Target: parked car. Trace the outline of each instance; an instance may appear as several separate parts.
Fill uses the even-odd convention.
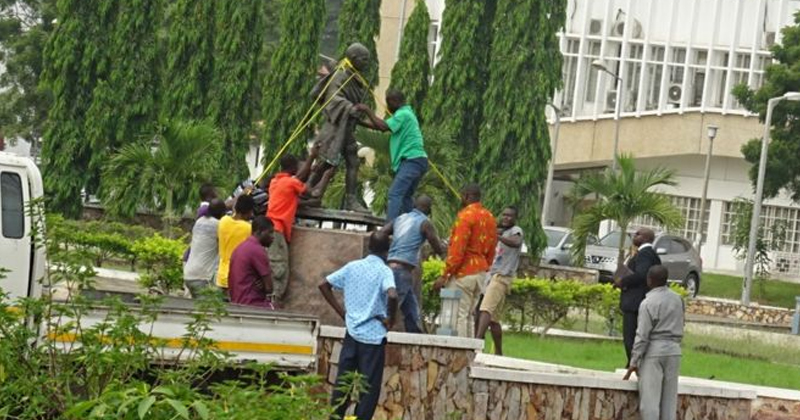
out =
[[[702,260],[698,252],[688,240],[677,236],[664,233],[657,233],[653,246],[663,263],[669,271],[669,282],[681,284],[689,293],[692,297],[696,296],[700,289],[702,273]],[[611,282],[617,267],[617,259],[618,247],[621,231],[613,231],[605,236],[595,245],[587,246],[585,257],[585,267],[597,269],[600,273],[600,282]],[[625,236],[625,249],[630,248],[635,230],[629,230]]]
[[[572,261],[571,248],[573,243],[574,237],[571,229],[562,227],[549,226],[543,228],[547,238],[547,247],[543,252],[541,258],[541,263],[553,265],[560,265],[569,266],[573,265]],[[591,234],[587,240],[587,245],[596,244],[597,238]]]

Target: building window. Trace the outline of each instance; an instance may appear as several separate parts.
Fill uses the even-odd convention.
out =
[[[644,101],[645,99],[644,110],[658,110],[660,107],[660,99],[663,74],[663,68],[665,57],[665,47],[661,46],[651,46],[648,60],[645,66],[645,94]]]
[[[563,115],[571,115],[573,107],[574,97],[577,79],[577,71],[580,42],[578,39],[566,39],[566,49],[563,53],[564,58],[563,71],[563,81],[564,85],[561,96],[562,100],[560,106]]]
[[[2,208],[2,235],[7,238],[18,239],[22,238],[24,234],[24,215],[22,185],[20,176],[15,173],[3,172],[0,175],[0,204]]]
[[[767,240],[771,240],[770,236],[772,231],[771,227],[778,221],[785,224],[785,241],[780,251],[795,254],[800,254],[800,209],[787,207],[773,206],[763,206],[760,218],[760,223],[766,227],[767,236]],[[733,236],[733,232],[736,214],[739,212],[737,202],[726,202],[724,206],[722,233],[722,245],[733,245],[734,240]]]
[[[587,69],[587,74],[585,86],[585,101],[589,103],[594,103],[596,99],[598,76],[598,72],[591,67],[591,63],[595,60],[600,58],[601,45],[601,41],[588,41],[586,56],[584,60],[584,68]]]
[[[432,20],[429,28],[428,43],[428,49],[430,61],[434,67],[438,63],[439,59],[440,37],[440,22]]]
[[[622,111],[631,112],[637,109],[639,86],[639,82],[642,76],[642,62],[644,49],[643,45],[637,44],[630,44],[628,58],[626,62],[625,88]]]
[[[668,230],[668,233],[683,237],[691,242],[695,242],[697,233],[700,226],[700,205],[701,199],[693,197],[673,196],[669,196],[672,204],[676,206],[680,212],[684,220],[684,224],[676,229]],[[656,221],[648,217],[639,217],[633,223],[633,225],[661,230],[664,229]],[[709,211],[708,201],[705,213],[706,216],[703,225],[702,233],[705,235],[708,229]]]

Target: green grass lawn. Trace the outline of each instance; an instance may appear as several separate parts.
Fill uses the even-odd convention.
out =
[[[795,296],[800,296],[800,284],[774,280],[769,280],[762,284],[758,281],[754,283],[752,293],[752,300],[760,304],[780,307],[795,308]],[[705,273],[702,278],[700,289],[700,296],[714,297],[738,300],[741,298],[742,286],[742,278],[734,276],[709,273]]]
[[[714,338],[689,335],[684,339],[681,375],[709,379],[793,389],[800,389],[800,351],[782,348],[778,346],[743,340]],[[612,371],[625,367],[625,356],[622,342],[555,338],[541,338],[535,334],[504,334],[504,352],[506,356],[597,370]],[[491,340],[487,335],[487,353],[491,345]],[[706,350],[700,351],[697,346],[707,346]]]

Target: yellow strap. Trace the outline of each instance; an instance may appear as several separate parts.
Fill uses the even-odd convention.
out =
[[[325,92],[332,81],[333,77],[329,80],[300,123],[269,164],[265,168],[255,181],[256,185],[269,172],[288,147],[319,114],[332,100],[353,78],[355,74],[351,74],[345,81],[322,106],[313,113],[310,118],[306,118],[314,108],[314,104],[316,104]],[[337,66],[337,72],[341,69]]]
[[[344,65],[359,78],[359,79],[370,91],[377,104],[383,107],[386,113],[392,117],[392,113],[386,105],[380,99],[363,77],[358,70],[353,67],[349,60],[344,60]],[[430,158],[427,159],[431,167],[437,175],[443,182],[449,190],[453,193],[456,198],[461,199],[461,196],[457,189],[453,187],[449,181]]]

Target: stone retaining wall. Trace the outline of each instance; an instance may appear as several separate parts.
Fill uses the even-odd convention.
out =
[[[767,306],[760,306],[756,303],[748,307],[737,302],[719,299],[705,298],[697,298],[688,301],[687,309],[687,313],[708,316],[739,320],[744,322],[771,325],[790,326],[794,311],[789,309]]]
[[[482,420],[507,419],[531,420],[548,419],[581,420],[638,419],[636,381],[621,381],[619,374],[593,371],[566,373],[554,370],[526,371],[490,366],[481,361],[486,357],[476,358],[476,349],[482,348],[482,341],[462,338],[396,333],[389,333],[382,390],[374,420],[437,420],[441,419]],[[679,420],[713,419],[718,420],[755,420],[763,417],[750,417],[757,396],[754,390],[711,385],[681,384],[679,400]],[[322,326],[319,338],[319,357],[318,372],[324,378],[327,391],[331,390],[336,379],[338,357],[344,332],[341,328]],[[763,407],[762,413],[793,406],[786,402],[774,402]]]
[[[558,280],[576,280],[588,284],[593,284],[599,282],[599,272],[596,270],[577,267],[570,267],[545,264],[541,264],[538,258],[533,259],[529,256],[523,255],[520,260],[518,275],[522,277],[531,277]]]

